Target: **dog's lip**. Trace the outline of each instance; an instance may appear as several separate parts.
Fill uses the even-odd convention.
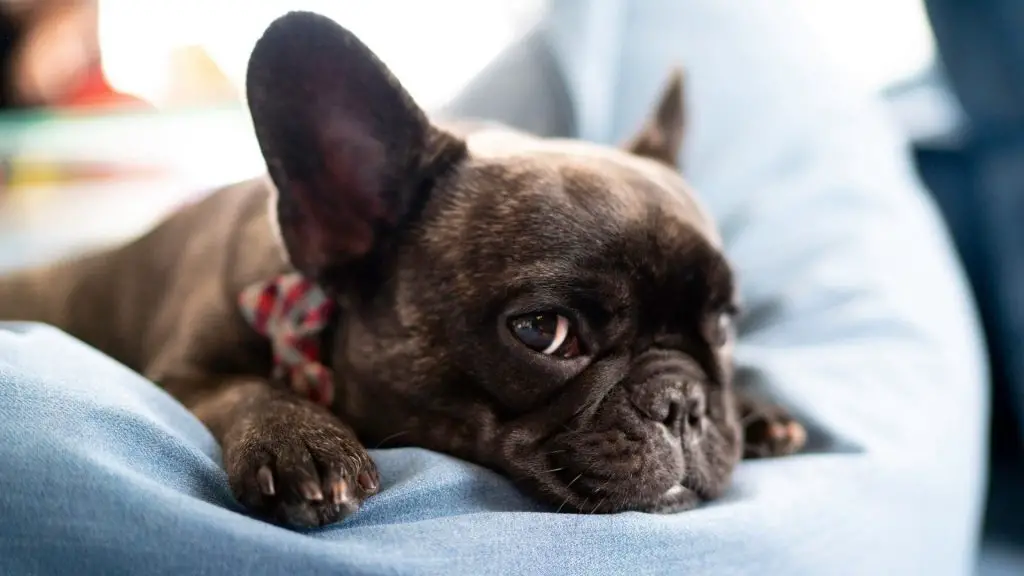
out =
[[[571,511],[579,513],[614,513],[631,511],[658,514],[667,514],[681,512],[695,508],[704,500],[697,491],[690,488],[683,482],[670,486],[662,495],[653,501],[620,508],[611,508],[605,504],[614,500],[614,491],[604,495],[594,494],[584,494],[574,491],[571,486],[554,480],[554,485],[550,484],[546,487],[563,500],[555,512],[566,511],[567,506]]]
[[[663,495],[663,498],[671,498],[676,497],[682,493],[686,489],[680,484],[676,484],[668,489]]]
[[[509,442],[504,445],[506,465],[516,463],[509,471],[522,482],[532,485],[532,489],[544,494],[549,502],[554,502],[557,512],[570,511],[581,513],[611,513],[631,511],[654,513],[669,513],[692,508],[704,500],[699,491],[687,485],[687,478],[682,478],[670,486],[659,496],[643,503],[635,503],[629,507],[612,508],[606,503],[616,500],[614,490],[601,496],[576,490],[580,477],[586,475],[586,471],[563,478],[565,469],[558,457],[564,450],[545,451],[542,447],[547,445],[549,437],[543,436],[526,443]]]
[[[680,512],[694,508],[704,500],[698,492],[686,486],[684,481],[669,488],[650,509],[649,512],[663,514]]]
[[[625,495],[613,488],[602,494],[578,491],[573,488],[580,485],[577,481],[586,473],[575,473],[569,476],[563,476],[564,469],[556,464],[549,456],[542,459],[548,465],[543,468],[544,472],[533,477],[543,491],[559,501],[556,512],[572,511],[578,513],[614,513],[632,511],[658,514],[679,512],[694,508],[705,500],[698,491],[687,484],[687,479],[683,478],[665,490],[661,495],[650,501],[642,503],[635,502],[632,506],[613,508],[606,503],[616,501],[618,496]]]

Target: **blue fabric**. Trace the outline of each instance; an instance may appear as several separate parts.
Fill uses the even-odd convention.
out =
[[[1006,386],[1012,415],[1017,420],[1018,446],[1024,444],[1024,252],[1024,227],[1019,225],[1024,216],[1024,35],[1020,32],[1024,23],[1024,4],[1016,0],[930,0],[926,2],[947,75],[962,105],[970,126],[966,146],[970,160],[970,181],[962,193],[971,200],[963,202],[975,226],[961,234],[973,236],[960,242],[975,244],[980,249],[974,280],[986,305],[990,343],[998,357],[1001,379],[998,384]],[[1013,456],[1022,459],[1019,449]]]
[[[470,464],[418,450],[375,451],[384,490],[345,524],[306,534],[292,533],[246,518],[233,506],[211,437],[180,405],[137,376],[49,327],[7,325],[0,335],[0,572],[7,574],[103,573],[192,574],[485,574],[968,574],[974,567],[983,476],[986,376],[973,309],[945,231],[909,165],[905,141],[887,125],[876,101],[822,55],[786,3],[743,0],[558,1],[545,22],[545,33],[568,80],[581,136],[611,144],[637,127],[673,61],[687,64],[692,127],[685,155],[686,172],[724,228],[728,251],[738,266],[747,316],[741,327],[740,362],[760,383],[816,425],[815,452],[785,459],[743,463],[726,498],[697,510],[675,515],[556,515],[523,498],[504,479]]]
[[[1024,390],[1024,229],[1020,224],[1024,216],[1024,34],[1024,4],[1017,0],[926,0],[946,75],[961,104],[969,126],[957,152],[957,176],[941,196],[980,300],[994,363],[994,415],[992,439],[992,463],[986,531],[990,546],[982,571],[1023,574],[1024,570]],[[949,155],[935,153],[930,160],[941,171],[950,166]]]

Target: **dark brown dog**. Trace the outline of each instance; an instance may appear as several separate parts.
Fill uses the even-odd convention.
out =
[[[119,249],[12,276],[0,284],[0,317],[53,323],[161,384],[191,409],[221,442],[230,483],[241,503],[263,518],[293,526],[321,525],[342,519],[379,488],[377,472],[363,445],[413,445],[444,452],[500,470],[533,494],[564,510],[592,512],[681,510],[722,493],[741,454],[774,455],[795,451],[802,444],[802,428],[777,409],[764,410],[733,390],[731,355],[735,284],[716,231],[673,166],[683,132],[682,81],[674,77],[647,127],[622,151],[577,142],[544,140],[498,127],[433,125],[374,55],[351,33],[319,15],[293,12],[272,24],[253,50],[248,73],[248,100],[270,177],[226,188],[174,215],[147,235]],[[320,285],[339,309],[322,341],[337,388],[330,411],[295,393],[273,373],[272,348],[238,313],[238,294],[255,283],[297,270]]]

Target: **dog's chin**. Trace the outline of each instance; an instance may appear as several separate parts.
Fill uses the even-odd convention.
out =
[[[561,512],[590,513],[613,513],[627,511],[659,513],[676,512],[695,507],[707,497],[699,490],[701,482],[687,482],[687,461],[681,446],[661,432],[658,424],[645,423],[639,426],[630,426],[628,432],[620,429],[584,433],[576,432],[556,437],[533,453],[543,455],[529,467],[528,476],[535,489]]]
[[[721,496],[741,455],[742,431],[734,418],[717,417],[722,410],[715,407],[693,423],[684,420],[671,428],[664,421],[641,414],[622,395],[610,397],[593,413],[570,424],[562,424],[559,431],[547,435],[524,423],[507,432],[502,443],[503,467],[525,490],[552,504],[558,512],[593,513],[612,513],[630,511],[665,513],[682,511]]]
[[[687,485],[685,479],[669,483],[646,480],[642,478],[626,479],[615,483],[597,478],[585,479],[579,474],[572,476],[564,474],[564,470],[554,469],[550,472],[535,476],[532,480],[545,500],[556,507],[556,511],[564,513],[607,514],[630,511],[662,514],[680,512],[696,507],[707,498],[697,490]]]
[[[664,514],[684,511],[695,507],[705,500],[696,491],[682,484],[678,484],[671,487],[664,493],[647,509],[642,511],[652,513]]]
[[[739,429],[726,423],[707,422],[701,437],[680,437],[669,434],[662,424],[648,420],[627,418],[616,420],[614,427],[561,433],[529,448],[522,445],[516,473],[535,494],[554,505],[557,511],[588,514],[633,511],[652,513],[672,513],[694,508],[703,502],[719,497],[726,488],[735,465],[739,460]]]

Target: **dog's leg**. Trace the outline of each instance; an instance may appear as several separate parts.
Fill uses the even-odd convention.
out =
[[[337,522],[357,510],[362,500],[379,490],[379,478],[374,463],[351,429],[326,409],[257,378],[237,378],[216,382],[190,379],[166,380],[160,383],[184,403],[211,431],[222,447],[224,464],[233,493],[247,509],[264,519],[291,527],[315,527]]]
[[[807,436],[805,428],[782,407],[744,390],[738,390],[737,401],[744,430],[744,458],[763,458],[790,455],[802,449],[806,442]]]

